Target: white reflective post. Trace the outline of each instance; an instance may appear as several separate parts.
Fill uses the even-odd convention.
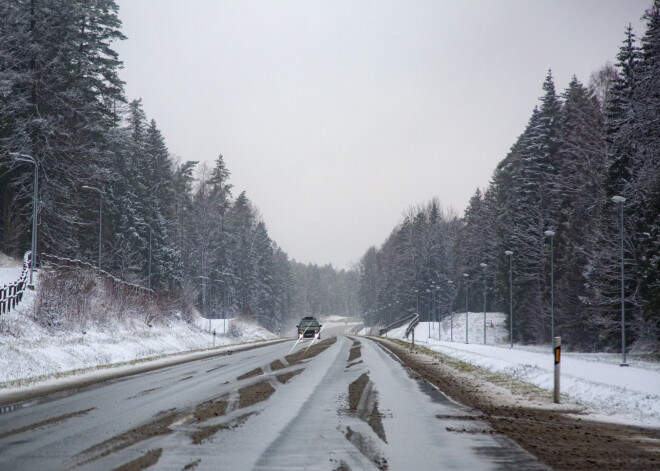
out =
[[[554,372],[554,403],[560,404],[560,369],[561,347],[561,337],[554,337],[554,361],[555,365]]]

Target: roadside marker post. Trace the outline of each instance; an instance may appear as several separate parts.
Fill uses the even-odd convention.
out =
[[[560,402],[560,368],[561,346],[561,337],[555,337],[554,340],[554,398],[554,403],[559,404]]]
[[[213,346],[215,349],[215,346],[216,332],[214,328],[213,333]]]

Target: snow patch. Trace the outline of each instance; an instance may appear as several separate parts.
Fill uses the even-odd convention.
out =
[[[628,354],[628,367],[620,367],[621,356],[616,354],[563,352],[561,360],[561,389],[562,399],[588,407],[592,417],[613,422],[660,427],[660,363]],[[528,383],[549,391],[554,388],[554,356],[551,346],[525,346],[516,344],[510,350],[504,313],[486,313],[487,345],[483,344],[483,313],[468,313],[468,343],[465,343],[465,313],[453,315],[453,342],[450,317],[439,323],[422,322],[415,328],[415,342],[428,348],[469,364]],[[410,342],[411,338],[405,338],[405,326],[389,331],[388,336]]]
[[[68,331],[56,330],[41,326],[32,318],[35,292],[28,289],[18,307],[0,318],[0,388],[12,386],[5,383],[32,378],[40,378],[63,373],[170,354],[212,348],[214,344],[214,336],[206,330],[209,321],[198,316],[190,323],[174,318],[153,323],[151,327],[136,319],[128,319],[120,323],[104,326],[95,325],[83,331]],[[233,322],[241,323],[241,335],[236,337],[222,335],[222,319],[211,321],[216,328],[215,347],[250,342],[278,338],[261,327],[242,321],[227,321],[228,326]]]

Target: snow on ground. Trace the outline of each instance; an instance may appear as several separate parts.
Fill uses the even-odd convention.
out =
[[[20,276],[22,269],[22,262],[16,260],[10,257],[8,257],[0,252],[0,287],[6,284],[12,283],[18,280]]]
[[[337,327],[346,326],[354,326],[361,323],[358,319],[345,317],[336,315],[332,315],[323,319],[319,319],[319,321],[323,326],[323,328]]]
[[[208,328],[208,320],[199,317],[192,324],[176,319],[154,323],[152,328],[139,321],[129,321],[111,325],[90,327],[85,332],[55,331],[43,327],[33,321],[31,315],[35,292],[27,290],[21,303],[7,315],[0,317],[0,388],[17,386],[20,379],[33,378],[27,382],[34,382],[34,378],[142,359],[189,351],[213,348],[213,335],[203,328]],[[212,321],[220,324],[215,340],[216,346],[244,343],[276,338],[273,334],[260,327],[235,320],[226,324],[235,323],[238,328],[232,330],[239,335],[232,337],[222,335],[222,319]],[[14,381],[14,384],[1,384]]]
[[[627,355],[628,367],[620,367],[621,354],[563,352],[561,358],[561,386],[562,400],[586,406],[594,418],[616,422],[660,427],[660,363],[642,359],[635,355]],[[464,362],[535,385],[551,392],[554,386],[554,356],[550,346],[524,346],[515,344],[512,350],[509,346],[504,313],[487,313],[487,345],[483,345],[483,313],[468,313],[468,344],[465,343],[465,313],[453,315],[453,343],[451,339],[451,318],[443,319],[438,333],[438,323],[420,323],[415,330],[415,342]],[[406,340],[405,326],[388,332],[388,337]]]

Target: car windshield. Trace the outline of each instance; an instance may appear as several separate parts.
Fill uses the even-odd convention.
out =
[[[304,329],[310,327],[318,327],[319,323],[315,320],[302,320],[299,325],[300,328]]]

